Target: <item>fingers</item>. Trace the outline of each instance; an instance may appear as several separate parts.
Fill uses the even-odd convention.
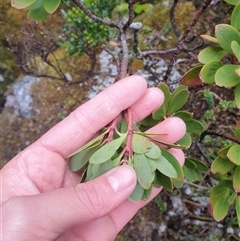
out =
[[[54,240],[61,233],[74,226],[88,223],[89,222],[105,216],[115,209],[125,201],[135,188],[136,182],[136,175],[133,169],[127,165],[123,165],[108,172],[95,180],[82,184],[77,185],[76,187],[60,189],[50,192],[43,193],[39,195],[24,196],[11,199],[6,202],[3,207],[3,219],[4,217],[3,235],[7,240],[11,240],[11,234],[16,236],[19,231],[20,238],[23,234],[31,235],[36,238],[38,234],[34,233],[35,229],[39,233],[39,228],[44,231],[39,238],[39,240]],[[17,239],[21,241],[26,239]]]
[[[126,109],[135,103],[145,94],[147,87],[146,81],[141,76],[130,76],[116,83],[103,91],[94,98],[82,105],[61,122],[44,135],[39,141],[40,144],[53,151],[59,153],[64,157],[66,157],[89,140],[93,135],[115,118],[125,109]]]
[[[186,126],[183,120],[177,117],[171,117],[163,121],[157,125],[153,127],[146,132],[151,133],[158,133],[160,134],[153,137],[155,138],[166,142],[173,143],[174,143],[179,140],[185,135],[186,131]]]

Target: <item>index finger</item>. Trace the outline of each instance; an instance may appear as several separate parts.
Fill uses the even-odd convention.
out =
[[[124,110],[131,106],[143,96],[147,88],[147,83],[141,76],[130,76],[119,81],[115,84],[107,88],[95,97],[78,108],[62,121],[50,130],[37,141],[39,145],[43,146],[59,154],[64,157],[66,157],[82,145],[86,143],[97,132],[120,114]]]

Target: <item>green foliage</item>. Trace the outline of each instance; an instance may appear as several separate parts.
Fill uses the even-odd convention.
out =
[[[240,55],[240,37],[239,28],[240,22],[239,18],[240,8],[240,1],[231,1],[231,4],[236,5],[231,15],[231,25],[225,24],[219,24],[215,26],[215,37],[208,36],[206,35],[202,35],[203,38],[216,44],[216,46],[207,47],[200,52],[198,56],[198,60],[203,64],[190,70],[182,77],[181,82],[186,85],[195,85],[200,83],[199,79],[207,84],[211,84],[215,83],[219,86],[228,88],[235,87],[234,89],[235,101],[238,108],[240,108]],[[226,63],[224,57],[229,55],[231,59],[231,63]]]
[[[70,55],[77,53],[81,55],[89,48],[94,48],[99,44],[110,39],[110,29],[106,26],[93,21],[93,20],[76,7],[72,7],[72,8],[65,11],[63,8],[61,11],[65,22],[62,31],[64,35],[63,38],[59,41],[59,45],[64,47]],[[85,5],[90,11],[103,19],[109,19],[111,12],[118,2],[115,0],[114,1],[100,0],[96,1],[92,0],[87,1],[83,1]]]
[[[113,136],[113,140],[109,140],[108,136],[110,129],[105,130],[104,132],[72,154],[69,164],[70,171],[77,172],[82,170],[84,174],[82,180],[90,180],[99,176],[112,168],[125,163],[131,166],[135,169],[137,175],[138,183],[134,191],[130,197],[130,200],[135,201],[142,199],[145,200],[151,195],[152,187],[158,187],[161,185],[171,192],[174,187],[174,185],[179,187],[182,186],[184,178],[182,169],[179,163],[174,156],[164,149],[154,143],[157,142],[164,144],[168,146],[173,146],[179,148],[183,148],[178,144],[172,144],[163,142],[156,139],[157,134],[151,134],[140,132],[135,125],[133,133],[127,128],[123,128],[126,124],[124,117],[119,125],[119,130],[117,130]],[[128,160],[124,158],[126,153],[129,155]],[[120,132],[120,130],[124,130],[124,132]],[[132,142],[129,144],[129,139]]]
[[[29,18],[36,21],[40,21],[46,18],[50,14],[51,14],[56,11],[56,10],[59,6],[61,2],[61,0],[17,0],[12,0],[11,3],[13,7],[20,9],[26,9],[28,12],[28,18]]]
[[[240,145],[235,144],[222,148],[218,153],[218,155],[212,163],[211,166],[211,172],[213,175],[213,177],[217,177],[219,173],[221,178],[219,183],[210,190],[210,197],[209,201],[211,209],[211,213],[215,219],[220,221],[226,216],[231,205],[234,205],[236,201],[236,213],[238,213],[238,195],[240,191]]]

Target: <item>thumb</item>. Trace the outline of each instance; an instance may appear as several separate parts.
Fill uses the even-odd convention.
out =
[[[3,214],[4,224],[3,231],[5,230],[7,235],[11,235],[9,232],[17,234],[11,229],[14,227],[18,228],[19,232],[23,233],[23,230],[31,227],[31,235],[35,225],[35,230],[39,231],[39,225],[42,229],[49,230],[50,233],[45,232],[44,236],[53,235],[54,232],[59,235],[59,233],[75,225],[91,221],[102,217],[106,215],[117,207],[128,198],[134,189],[136,184],[136,175],[133,169],[126,165],[124,165],[111,170],[96,179],[86,183],[79,184],[74,187],[60,189],[36,195],[28,196],[16,197],[9,200],[3,204]],[[13,225],[15,221],[18,225]]]

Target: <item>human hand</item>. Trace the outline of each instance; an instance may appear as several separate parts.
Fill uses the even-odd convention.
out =
[[[133,169],[126,165],[120,166],[91,181],[79,184],[80,174],[69,172],[66,157],[90,140],[100,130],[115,118],[124,110],[131,106],[134,121],[137,122],[146,117],[163,103],[164,96],[158,88],[147,88],[146,80],[138,76],[131,76],[120,81],[103,91],[93,99],[82,105],[61,122],[50,130],[38,140],[20,153],[3,167],[1,171],[2,189],[1,205],[2,221],[2,236],[5,241],[12,240],[24,241],[43,240],[66,240],[70,241],[79,240],[91,241],[100,240],[114,240],[117,234],[137,212],[141,208],[157,195],[161,189],[155,188],[149,200],[132,203],[127,200],[134,189],[136,184],[136,175]],[[149,130],[155,133],[163,131],[168,135],[161,135],[158,139],[173,143],[182,138],[186,130],[184,122],[180,118],[173,117],[166,120]],[[178,159],[181,165],[184,163],[184,153],[178,149],[168,150]]]

